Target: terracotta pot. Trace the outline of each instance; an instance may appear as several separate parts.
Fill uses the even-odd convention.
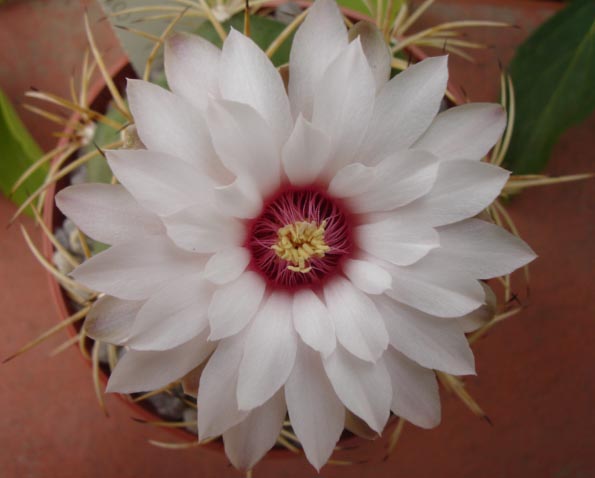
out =
[[[46,225],[53,231],[61,223],[64,217],[54,205],[55,194],[68,185],[67,181],[62,180],[57,184],[52,184],[47,188],[46,193],[43,218]],[[60,320],[63,321],[75,312],[69,308],[67,295],[54,276],[48,273],[49,286]],[[89,90],[90,103],[95,110],[104,112],[111,97],[103,81],[99,80],[93,84]],[[135,76],[131,68],[127,57],[120,57],[109,70],[110,74],[121,91],[123,91],[126,77]],[[159,421],[164,419],[141,402],[133,402],[128,395],[115,394],[118,398],[129,406],[136,416],[148,421]],[[281,447],[276,447],[267,453],[266,458],[271,459],[288,459],[302,456]],[[186,430],[178,428],[166,428],[169,432],[180,440],[189,442],[196,441],[197,436]],[[52,261],[54,250],[53,245],[45,234],[42,239],[42,252],[48,261]],[[357,445],[362,439],[348,432],[339,443],[345,448],[351,448]],[[358,12],[347,9],[342,9],[343,13],[348,17],[356,21],[372,21],[372,19]],[[221,441],[217,440],[201,446],[202,449],[223,453],[223,447]],[[428,56],[417,47],[412,47],[407,50],[417,60],[422,60]],[[449,83],[449,87],[455,99],[455,104],[463,103],[463,98],[458,88]],[[68,334],[73,337],[79,333],[82,321],[67,327]],[[57,146],[62,146],[67,142],[66,138],[73,128],[68,128]],[[106,385],[109,377],[104,371],[100,369],[100,381]],[[72,114],[69,124],[74,124],[80,118],[80,114]],[[297,1],[300,6],[307,7],[311,2]],[[275,6],[284,1],[278,0],[266,5]],[[395,424],[395,420],[387,425],[386,431]],[[90,366],[90,362],[81,355],[82,360]]]

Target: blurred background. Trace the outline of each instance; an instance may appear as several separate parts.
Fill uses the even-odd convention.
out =
[[[460,478],[493,477],[586,478],[595,477],[594,340],[595,193],[593,180],[530,189],[512,200],[509,210],[523,237],[540,256],[531,267],[531,288],[525,311],[491,330],[475,347],[478,375],[465,381],[469,391],[490,417],[492,425],[472,415],[457,398],[443,391],[443,421],[437,429],[425,431],[407,424],[394,452],[386,459],[386,440],[367,444],[352,453],[358,463],[349,467],[327,466],[320,472],[323,477]],[[0,478],[41,477],[233,477],[242,475],[229,467],[223,455],[203,449],[167,450],[151,446],[147,440],[176,441],[168,432],[132,421],[134,413],[116,398],[107,396],[108,419],[97,405],[90,372],[74,346],[50,359],[49,352],[66,339],[64,332],[0,368]],[[86,41],[82,13],[88,12],[98,45],[108,65],[115,65],[125,55],[99,4],[90,0],[11,0],[0,3],[0,87],[43,152],[56,146],[55,125],[23,108],[24,92],[32,88],[68,96],[69,78],[80,64]],[[472,28],[467,36],[490,47],[473,53],[474,64],[450,55],[451,78],[472,101],[498,101],[500,69],[509,65],[518,46],[542,23],[565,7],[565,2],[438,0],[414,26],[419,30],[445,21],[475,19],[505,21],[516,27],[504,29]],[[0,359],[7,356],[57,322],[58,316],[49,290],[47,276],[27,248],[17,224],[24,224],[35,238],[41,237],[30,218],[23,215],[14,226],[6,227],[17,206],[0,195]],[[566,131],[554,147],[545,172],[554,176],[595,170],[595,115],[591,114],[584,121]],[[283,461],[266,459],[255,467],[255,477],[304,477],[317,475],[302,458]],[[595,64],[595,22],[589,31],[591,62]],[[105,0],[110,9],[126,8],[125,0]],[[0,165],[8,160],[0,154]]]

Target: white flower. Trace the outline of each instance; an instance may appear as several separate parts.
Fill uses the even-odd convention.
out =
[[[440,405],[434,369],[458,375],[474,374],[474,361],[461,324],[470,324],[486,300],[480,280],[506,274],[535,258],[527,245],[495,225],[473,218],[495,199],[508,178],[508,172],[480,161],[502,133],[506,116],[497,104],[473,104],[457,107],[437,115],[447,82],[447,57],[428,58],[389,80],[389,54],[379,35],[369,29],[350,43],[338,8],[332,0],[319,0],[297,33],[291,50],[288,94],[277,70],[253,41],[232,30],[221,51],[198,36],[173,36],[166,48],[166,72],[172,92],[143,81],[129,80],[128,97],[140,138],[147,150],[108,151],[109,163],[121,185],[74,185],[57,195],[58,207],[91,237],[112,247],[87,261],[72,273],[78,282],[106,294],[95,305],[86,326],[91,337],[128,347],[109,380],[108,390],[126,393],[157,389],[185,375],[208,358],[198,389],[198,419],[200,440],[223,434],[227,456],[236,467],[249,469],[274,445],[287,411],[309,461],[318,469],[327,461],[343,429],[346,408],[381,434],[391,411],[420,426],[433,427],[440,422]]]

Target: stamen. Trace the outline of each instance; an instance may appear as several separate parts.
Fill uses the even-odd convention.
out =
[[[325,228],[327,220],[324,220],[319,226],[313,221],[298,221],[292,224],[285,225],[278,230],[278,242],[270,247],[275,251],[278,257],[288,262],[287,269],[294,272],[307,273],[313,269],[309,264],[310,259],[313,257],[323,258],[330,248],[324,241]]]

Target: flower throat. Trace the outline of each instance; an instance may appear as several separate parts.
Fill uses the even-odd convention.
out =
[[[254,220],[248,237],[247,246],[252,255],[252,267],[265,276],[272,285],[282,288],[293,288],[317,283],[323,281],[335,272],[342,258],[352,251],[351,229],[345,213],[336,200],[314,189],[307,188],[283,191],[266,203],[260,216]]]

